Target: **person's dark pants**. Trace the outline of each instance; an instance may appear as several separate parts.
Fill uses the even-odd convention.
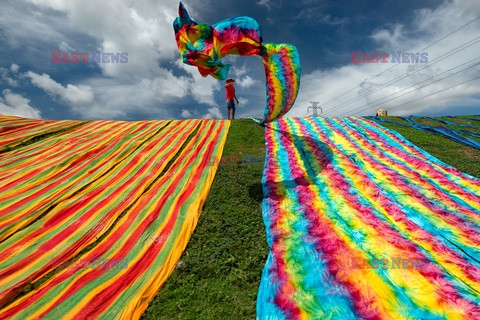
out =
[[[235,111],[236,109],[235,104],[233,99],[229,99],[231,100],[227,100],[227,108],[228,118],[230,121],[230,110],[232,110],[232,119],[236,118],[235,117]]]

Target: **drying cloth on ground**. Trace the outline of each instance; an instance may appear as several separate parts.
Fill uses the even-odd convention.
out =
[[[424,117],[425,119],[437,122],[446,124],[446,125],[462,127],[479,130],[480,128],[480,126],[476,126],[468,124],[465,124],[457,122],[440,119],[432,117]],[[468,120],[466,119],[460,119],[459,117],[459,120]],[[420,117],[415,117],[418,118],[422,118]]]
[[[458,126],[462,127],[476,130],[480,130],[480,126],[475,126],[466,124],[462,124],[457,122],[449,121],[432,117],[425,117],[425,120],[426,119],[437,122],[446,124],[452,126]],[[473,132],[468,130],[459,129],[455,129],[454,132],[458,134],[468,135],[473,137],[480,138],[480,133]],[[480,119],[462,118],[458,118],[461,120],[473,120],[480,121]]]
[[[11,116],[6,116],[0,115],[0,154],[1,154],[17,146],[30,143],[40,139],[48,135],[50,136],[64,132],[72,129],[86,123],[86,121],[78,121],[64,120],[60,121],[44,120],[29,119]]]
[[[385,119],[381,117],[364,117],[367,119],[371,119],[380,122],[393,124],[401,126],[408,127],[428,132],[435,134],[439,134],[458,143],[459,143],[475,148],[480,149],[480,142],[460,135],[460,133],[469,135],[477,137],[477,133],[471,132],[466,133],[465,130],[456,130],[452,129],[442,126],[432,126],[421,124],[411,117],[397,117],[410,123],[411,124],[406,124],[393,121]]]
[[[480,138],[480,133],[476,133],[471,131],[465,130],[463,130],[459,129],[461,130],[457,130],[454,132],[460,133],[465,135],[469,135],[477,138]]]
[[[263,214],[270,250],[263,273],[257,301],[257,318],[263,319],[480,319],[480,180],[463,173],[445,164],[409,142],[397,133],[363,118],[330,118],[310,117],[281,119],[266,125],[266,162],[262,181],[264,190]]]
[[[467,120],[480,121],[480,118],[465,117],[463,118],[460,119]],[[450,118],[456,118],[453,116],[446,116]],[[473,115],[479,117],[480,117],[480,115]]]
[[[218,166],[210,161],[213,156],[220,159],[229,126],[229,121],[201,120],[169,121],[168,120],[131,122],[113,121],[91,121],[73,129],[0,154],[0,319],[54,318],[71,319],[138,319],[173,269],[181,255],[195,227]],[[30,284],[48,274],[47,280],[26,294],[18,295]],[[9,122],[0,122],[0,128]]]

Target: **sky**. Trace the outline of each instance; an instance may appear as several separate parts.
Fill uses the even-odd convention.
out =
[[[295,104],[286,116],[303,116],[312,114],[308,107],[316,100],[326,116],[374,115],[379,108],[386,108],[390,115],[449,115],[480,114],[480,3],[475,0],[330,1],[300,0],[221,0],[184,0],[184,4],[192,18],[200,23],[214,24],[229,17],[249,16],[257,20],[262,29],[264,42],[293,44],[298,48],[302,67],[300,90]],[[126,120],[207,118],[225,118],[227,114],[223,82],[209,77],[203,78],[194,67],[182,64],[176,44],[172,24],[177,14],[178,0],[1,0],[0,8],[0,114],[47,119],[103,119]],[[223,61],[232,65],[229,76],[237,79],[236,88],[240,103],[237,108],[237,117],[262,117],[266,101],[264,69],[260,57],[227,56]],[[52,63],[52,54],[55,50],[64,53],[89,53],[88,63]],[[126,53],[128,60],[124,63],[105,63],[92,61],[91,52]],[[424,54],[428,61],[396,60],[392,57]],[[389,54],[384,63],[367,63],[375,53]],[[360,53],[360,63],[353,63],[353,52]]]

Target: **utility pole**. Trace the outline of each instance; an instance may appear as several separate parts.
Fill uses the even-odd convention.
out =
[[[320,111],[320,113],[323,113],[323,109],[319,106],[319,102],[317,101],[313,101],[309,103],[313,104],[309,107],[308,108],[308,112],[310,112],[310,109],[313,109],[313,116],[318,116],[318,108]]]

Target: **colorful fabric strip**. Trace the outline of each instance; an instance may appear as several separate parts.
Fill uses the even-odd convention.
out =
[[[446,124],[451,126],[464,127],[474,129],[480,129],[480,126],[475,126],[467,124],[445,120],[432,117],[424,117],[429,120]]]
[[[79,128],[6,152],[0,159],[0,175],[7,184],[0,184],[1,209],[0,278],[0,319],[61,318],[138,319],[171,272],[182,253],[195,227],[218,166],[209,162],[212,157],[221,157],[229,126],[229,121],[199,120],[182,121],[154,121],[136,122],[92,121]],[[36,282],[47,273],[51,273],[47,281],[20,298],[16,296],[29,284]]]
[[[413,145],[398,134],[363,118],[310,118],[284,118],[266,125],[266,162],[262,181],[264,190],[263,213],[270,250],[261,281],[257,303],[257,319],[480,319],[480,180],[458,171]]]
[[[401,126],[408,127],[428,132],[435,134],[439,134],[456,142],[475,148],[480,149],[480,142],[460,135],[460,133],[469,135],[477,137],[477,134],[473,132],[466,133],[465,130],[456,130],[452,129],[442,126],[432,126],[424,125],[419,123],[411,117],[397,117],[412,124],[410,125],[401,123],[385,119],[381,117],[364,117],[367,119],[372,119],[378,122],[389,123]]]

